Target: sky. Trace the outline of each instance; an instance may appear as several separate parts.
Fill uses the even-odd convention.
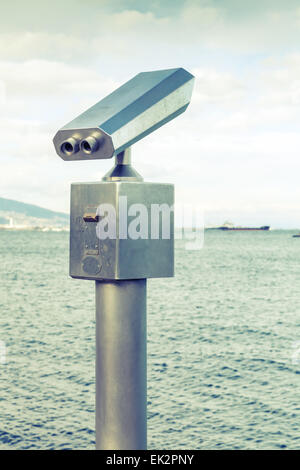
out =
[[[11,0],[1,5],[0,32],[0,126],[1,150],[0,196],[34,204],[58,211],[69,211],[70,182],[99,181],[114,163],[110,160],[64,162],[55,153],[52,138],[60,127],[141,71],[183,67],[196,76],[196,83],[191,104],[185,113],[134,145],[132,152],[133,165],[147,181],[172,183],[176,185],[176,201],[181,204],[191,204],[204,213],[206,224],[220,224],[226,220],[243,225],[268,225],[279,228],[300,228],[300,4],[298,0],[254,0],[247,2],[236,0],[146,0],[50,0]]]

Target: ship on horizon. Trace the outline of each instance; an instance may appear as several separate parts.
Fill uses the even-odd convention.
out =
[[[234,224],[230,222],[224,222],[223,225],[215,227],[211,227],[207,228],[210,230],[214,230],[233,231],[268,231],[270,230],[270,226],[266,225],[267,226],[254,227],[250,227],[234,226]]]

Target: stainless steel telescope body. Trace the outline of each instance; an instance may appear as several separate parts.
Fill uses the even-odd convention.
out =
[[[174,185],[155,183],[145,183],[142,178],[131,166],[130,149],[131,145],[183,112],[189,104],[193,88],[194,76],[180,68],[139,74],[58,131],[54,138],[54,145],[59,156],[65,160],[85,160],[115,158],[115,165],[100,182],[71,184],[70,243],[70,276],[81,279],[96,280],[96,448],[113,450],[130,449],[146,449],[146,402],[146,279],[150,277],[170,277],[174,275]]]
[[[60,129],[54,137],[54,145],[59,156],[65,160],[107,159],[118,154],[136,142],[185,111],[190,101],[194,81],[194,77],[183,68],[140,73],[119,88]]]

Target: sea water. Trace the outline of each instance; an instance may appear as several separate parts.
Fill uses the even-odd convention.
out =
[[[203,250],[187,250],[184,240],[176,241],[176,276],[172,279],[148,280],[148,448],[160,449],[300,449],[300,262],[300,239],[292,238],[292,231],[238,232],[206,231]],[[68,277],[68,233],[0,231],[0,449],[93,449],[95,441],[94,425],[95,415],[95,343],[94,282],[73,280]]]

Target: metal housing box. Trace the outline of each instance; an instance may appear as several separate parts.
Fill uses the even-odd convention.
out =
[[[172,277],[174,273],[174,214],[173,210],[174,198],[174,185],[167,184],[136,182],[119,182],[75,183],[71,185],[70,243],[70,277],[94,280],[119,280],[164,277]],[[97,215],[100,204],[108,204],[114,208],[116,215],[115,238],[98,239],[97,228],[103,217]],[[143,205],[143,215],[147,210],[148,218],[148,224],[144,225],[143,238],[132,239],[128,234],[132,221],[136,220],[138,215],[128,215],[130,207],[139,214],[137,203]],[[169,213],[169,237],[163,232],[162,228],[163,216],[167,220],[167,206],[171,209]],[[156,215],[158,205],[166,210],[165,216],[160,211],[159,222],[159,232],[157,228],[157,218],[153,217],[152,210],[154,206]],[[119,216],[122,211],[122,222]],[[153,232],[155,233],[157,238],[153,238]],[[145,226],[147,233],[147,239],[145,235]],[[127,220],[124,216],[125,211],[127,215]],[[128,235],[124,239],[124,233]]]

